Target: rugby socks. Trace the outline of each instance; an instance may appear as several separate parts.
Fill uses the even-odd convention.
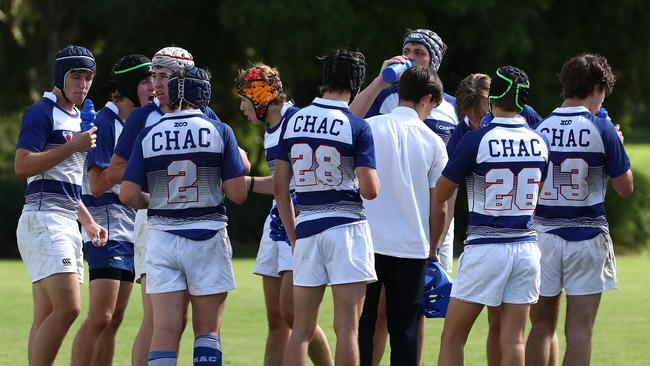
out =
[[[220,338],[219,336],[209,335],[204,335],[202,336],[196,336],[194,343],[194,355],[193,353],[194,366],[222,366],[222,352]]]
[[[174,351],[159,351],[155,352],[149,352],[148,357],[148,366],[176,366],[177,362],[177,353]]]

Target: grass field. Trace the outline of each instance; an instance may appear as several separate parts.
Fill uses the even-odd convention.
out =
[[[650,276],[650,254],[618,257],[618,270],[620,289],[604,295],[594,333],[592,365],[648,365],[650,361],[650,351],[647,340],[650,330],[650,293],[647,288],[647,280]],[[266,334],[266,325],[260,278],[252,274],[253,259],[236,259],[234,265],[238,288],[229,295],[222,332],[224,352],[224,365],[261,365]],[[26,365],[26,350],[29,327],[31,323],[32,307],[31,293],[28,276],[21,261],[0,261],[0,293],[7,297],[0,303],[0,365]],[[118,335],[114,365],[130,365],[130,345],[138,329],[141,312],[139,286],[136,286],[123,324]],[[466,349],[466,365],[485,365],[484,347],[487,331],[485,310],[471,333]],[[434,365],[437,357],[442,321],[436,319],[427,321],[424,365]],[[85,284],[82,289],[83,305],[82,315],[75,322],[62,347],[56,364],[61,365],[69,364],[72,339],[87,312],[88,289]],[[332,347],[335,340],[332,330],[331,294],[328,290],[321,318],[321,324],[327,333]],[[192,341],[191,331],[186,331],[183,338],[179,365],[191,365]],[[560,331],[561,347],[564,348],[562,336]],[[383,365],[389,365],[385,356]]]

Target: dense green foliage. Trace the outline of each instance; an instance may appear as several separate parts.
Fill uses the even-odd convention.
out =
[[[0,0],[0,128],[0,186],[6,198],[0,212],[8,218],[0,228],[0,242],[5,248],[0,254],[13,251],[13,226],[18,216],[23,183],[12,178],[13,146],[21,113],[46,90],[52,89],[52,58],[57,50],[69,43],[85,45],[95,53],[99,68],[90,96],[99,106],[108,98],[110,86],[108,76],[110,68],[119,57],[129,53],[151,55],[163,46],[176,45],[189,49],[199,65],[213,71],[213,95],[211,106],[222,119],[234,128],[240,145],[248,151],[255,174],[267,173],[262,145],[262,128],[248,124],[238,111],[239,103],[232,89],[237,70],[257,60],[279,67],[286,88],[300,107],[316,96],[320,77],[320,63],[316,57],[340,46],[364,51],[368,62],[368,80],[377,74],[382,61],[400,53],[403,34],[408,29],[423,27],[435,30],[450,47],[439,70],[447,92],[453,94],[459,81],[471,72],[490,72],[501,64],[512,64],[526,70],[532,83],[530,103],[544,116],[560,102],[557,74],[562,63],[572,56],[588,51],[601,53],[609,59],[619,80],[614,92],[605,103],[614,120],[623,124],[626,131],[637,131],[638,122],[648,115],[646,91],[650,73],[645,61],[650,59],[650,47],[646,38],[650,31],[650,5],[640,0],[623,0],[616,2],[542,0],[524,4],[515,0],[403,1],[279,0],[268,2],[230,0],[177,2],[172,0],[145,1],[51,0]],[[257,200],[231,211],[231,237],[240,242],[255,242],[269,200]]]

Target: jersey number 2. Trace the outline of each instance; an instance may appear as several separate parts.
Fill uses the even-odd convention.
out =
[[[172,177],[168,182],[168,203],[172,204],[192,202],[198,202],[198,192],[199,188],[195,185],[197,181],[197,166],[192,160],[180,160],[171,162],[167,169],[167,175]]]

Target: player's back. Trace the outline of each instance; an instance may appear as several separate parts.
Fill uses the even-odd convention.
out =
[[[296,230],[298,238],[309,236],[334,226],[365,219],[355,168],[359,166],[374,167],[374,150],[370,128],[364,120],[353,115],[349,110],[346,103],[317,97],[312,104],[299,110],[288,120],[283,128],[281,152],[292,164],[294,182],[299,204],[297,208],[299,212]]]
[[[217,226],[224,227],[227,220],[222,187],[222,181],[233,173],[228,171],[230,167],[226,160],[232,158],[226,148],[232,145],[233,133],[227,125],[207,118],[198,110],[190,110],[170,113],[166,114],[158,123],[144,130],[139,138],[141,142],[138,147],[142,149],[143,165],[150,194],[150,201],[148,214],[151,226],[192,224],[201,221],[218,221]]]
[[[501,243],[534,240],[536,235],[532,227],[532,217],[537,201],[539,185],[545,176],[548,158],[548,148],[543,136],[528,127],[524,119],[520,118],[495,118],[489,126],[480,130],[468,132],[461,140],[457,149],[443,175],[456,182],[466,177],[470,214],[468,225],[466,244]]]
[[[540,231],[556,233],[570,240],[578,240],[587,239],[607,230],[607,223],[604,210],[604,202],[608,176],[617,177],[629,169],[629,160],[613,126],[607,119],[594,116],[584,107],[559,107],[546,119],[536,126],[536,130],[547,137],[550,148],[550,161],[549,172],[542,191],[536,217],[536,226]]]

